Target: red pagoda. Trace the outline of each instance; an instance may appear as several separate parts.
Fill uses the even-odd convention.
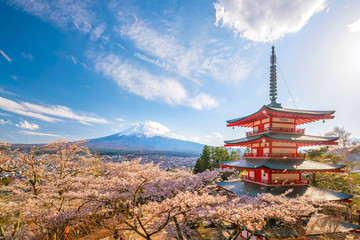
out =
[[[222,162],[221,167],[226,167],[247,170],[247,175],[242,175],[242,180],[230,182],[217,182],[218,187],[222,188],[239,195],[245,195],[255,196],[260,193],[270,193],[276,195],[283,193],[291,188],[293,190],[287,197],[294,197],[304,195],[309,195],[316,198],[324,200],[346,200],[354,196],[352,195],[316,188],[309,185],[309,179],[302,179],[302,173],[321,172],[344,172],[345,165],[328,164],[306,160],[306,155],[298,151],[299,147],[307,146],[336,145],[338,137],[326,137],[306,135],[304,128],[298,128],[299,125],[316,121],[334,118],[334,111],[322,111],[302,110],[283,108],[280,104],[276,102],[277,96],[276,57],[274,50],[272,46],[272,54],[270,58],[271,65],[270,70],[270,104],[262,106],[257,112],[247,116],[227,121],[227,127],[247,127],[253,129],[246,133],[246,137],[234,140],[225,141],[225,147],[248,147],[252,152],[245,154],[245,158],[237,161]]]

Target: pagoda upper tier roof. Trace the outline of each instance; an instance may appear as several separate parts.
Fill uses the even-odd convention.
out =
[[[264,105],[261,109],[254,113],[250,115],[243,117],[230,120],[227,121],[227,126],[230,127],[235,126],[248,127],[252,127],[253,122],[257,121],[266,117],[290,118],[295,119],[295,123],[298,125],[315,121],[326,119],[333,119],[335,111],[324,111],[302,110],[293,109],[278,107],[272,107],[268,105]]]
[[[290,189],[294,190],[286,196],[293,198],[300,196],[307,196],[312,197],[319,200],[325,200],[330,201],[343,200],[348,199],[353,197],[353,195],[321,189],[310,186],[298,185],[300,186],[264,186],[259,184],[242,181],[235,181],[231,182],[215,182],[218,186],[235,194],[240,195],[246,195],[255,197],[258,194],[266,193],[270,193],[274,195],[279,195],[284,193]]]
[[[321,144],[330,145],[336,144],[335,140],[338,140],[338,137],[326,137],[306,135],[293,134],[273,133],[266,133],[258,135],[246,137],[234,140],[232,140],[224,141],[226,147],[237,146],[246,146],[252,143],[259,142],[263,140],[264,139],[269,139],[276,140],[282,142],[286,142],[297,143],[299,147],[300,146],[321,145]]]
[[[241,169],[258,169],[265,168],[275,170],[298,171],[306,171],[310,172],[321,171],[328,171],[326,172],[335,171],[342,171],[340,170],[346,166],[344,165],[329,164],[301,159],[242,159],[235,161],[226,161],[222,162],[222,167],[229,167]]]

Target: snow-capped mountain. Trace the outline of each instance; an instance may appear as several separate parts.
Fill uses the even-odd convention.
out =
[[[204,145],[190,141],[186,141],[174,138],[167,127],[159,123],[148,121],[144,123],[138,123],[126,130],[109,136],[94,139],[90,139],[87,145],[89,148],[98,149],[120,150],[129,151],[141,151],[154,152],[159,151],[174,152],[195,153],[197,154],[201,152]]]
[[[137,123],[133,126],[119,133],[118,132],[118,136],[129,136],[148,137],[146,138],[157,136],[168,137],[170,137],[166,134],[171,131],[165,126],[159,123],[150,121],[146,121],[145,123]]]

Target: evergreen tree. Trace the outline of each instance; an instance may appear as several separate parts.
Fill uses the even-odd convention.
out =
[[[194,168],[193,172],[196,174],[202,172],[203,172],[207,169],[210,169],[211,167],[211,154],[212,148],[209,146],[204,146],[202,153],[198,159],[194,167]]]
[[[217,146],[219,147],[214,147],[213,146],[211,154],[212,153],[211,159],[212,158],[211,170],[218,168],[220,168],[221,162],[225,161],[229,161],[230,159],[229,153],[227,149],[224,147],[223,146],[221,147]]]
[[[195,164],[193,171],[194,175],[195,174],[202,172],[203,172],[202,167],[203,164],[202,163],[201,157],[200,159],[199,157]]]
[[[229,161],[235,161],[240,159],[240,155],[239,152],[235,151],[236,150],[231,150],[229,157]]]
[[[205,171],[206,169],[213,170],[217,168],[220,168],[221,164],[221,162],[239,160],[239,154],[237,151],[233,150],[229,153],[228,149],[222,146],[212,147],[208,146],[204,146],[202,153],[195,164],[193,171],[196,174]]]

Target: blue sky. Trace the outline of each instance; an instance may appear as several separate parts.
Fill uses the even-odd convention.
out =
[[[270,1],[255,0],[139,1],[110,1],[74,0],[43,1],[37,0],[10,0],[0,2],[0,139],[13,143],[41,143],[63,138],[74,140],[102,137],[121,131],[139,122],[150,121],[161,124],[163,132],[169,136],[209,144],[220,145],[224,139],[242,137],[246,129],[226,127],[226,120],[244,116],[256,111],[263,105],[269,103],[269,58],[271,46],[275,45],[278,62],[278,81],[279,101],[284,107],[317,110],[336,110],[335,120],[305,125],[308,134],[322,135],[331,130],[335,125],[342,126],[355,137],[360,136],[359,112],[360,70],[360,2],[356,0],[336,1],[317,0],[301,1],[274,0]],[[285,85],[285,80],[292,94],[292,100]]]

